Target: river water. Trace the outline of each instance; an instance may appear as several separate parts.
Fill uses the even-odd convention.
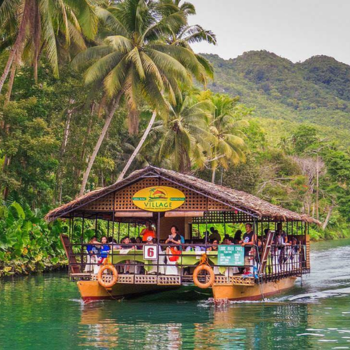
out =
[[[269,349],[273,348],[290,349],[350,349],[350,240],[337,241],[312,244],[312,273],[298,282],[293,289],[282,295],[272,297],[262,302],[238,302],[218,307],[208,300],[208,296],[186,288],[176,291],[131,300],[99,302],[87,305],[82,304],[75,284],[68,281],[65,273],[56,273],[27,277],[22,277],[0,282],[0,349],[109,349],[113,348],[174,349],[186,348],[191,349]]]

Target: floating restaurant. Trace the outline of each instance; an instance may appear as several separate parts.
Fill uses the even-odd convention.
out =
[[[125,179],[107,187],[93,191],[48,213],[45,220],[52,221],[60,218],[69,220],[69,232],[60,235],[69,263],[69,275],[72,281],[76,281],[82,298],[85,302],[104,299],[113,299],[163,291],[191,284],[196,288],[211,289],[215,300],[254,300],[283,291],[293,286],[297,278],[310,272],[310,244],[308,232],[309,224],[320,224],[317,220],[306,215],[302,215],[272,204],[248,193],[217,185],[189,175],[155,167],[149,166],[133,173]],[[228,232],[243,227],[248,231],[241,237],[230,238]],[[131,232],[139,232],[145,239],[141,242],[134,242],[128,238]],[[72,234],[78,221],[81,228],[79,240]],[[99,228],[103,226],[106,237],[98,237]],[[140,231],[146,225],[147,229]]]

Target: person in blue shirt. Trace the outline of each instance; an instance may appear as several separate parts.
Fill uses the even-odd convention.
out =
[[[86,265],[84,271],[87,272],[92,272],[94,269],[94,265],[98,262],[99,248],[100,242],[98,242],[96,236],[93,236],[89,241],[86,247],[87,253],[88,253],[86,259]]]
[[[95,246],[100,244],[97,240],[96,236],[93,236],[88,243],[87,247],[86,248],[89,255],[94,255],[98,254],[99,250],[98,246]]]
[[[100,250],[99,255],[99,259],[98,263],[101,264],[105,262],[105,259],[107,259],[110,249],[110,246],[108,245],[107,238],[106,236],[103,236],[101,240]]]

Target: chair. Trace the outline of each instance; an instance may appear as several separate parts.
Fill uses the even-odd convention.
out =
[[[167,253],[166,258],[165,275],[179,275],[179,269],[177,266],[177,260],[175,261],[170,261],[170,256],[171,258],[172,254],[169,248],[167,248],[166,253]]]

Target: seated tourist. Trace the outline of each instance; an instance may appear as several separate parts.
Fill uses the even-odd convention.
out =
[[[148,237],[147,238],[146,244],[153,244],[153,238],[150,236]]]
[[[108,257],[109,251],[110,251],[110,247],[107,243],[107,237],[105,236],[104,235],[101,239],[100,249],[99,256],[98,264],[100,264],[100,265],[104,263]]]
[[[139,250],[142,250],[143,248],[142,243],[142,239],[141,237],[137,237],[136,240],[137,246],[135,247]],[[147,236],[151,238],[152,241],[152,237],[151,236]]]
[[[234,244],[240,244],[241,239],[242,241],[241,235],[242,237],[242,232],[241,230],[237,230],[234,236],[233,241]]]
[[[147,242],[147,239],[149,236],[153,238],[156,238],[156,233],[152,226],[152,225],[151,221],[147,221],[146,224],[146,228],[141,231],[140,235],[142,236],[142,240],[143,242]]]
[[[171,232],[166,241],[164,242],[167,244],[175,244],[180,245],[181,243],[181,238],[179,234],[178,235],[178,230],[177,226],[173,225],[171,228]]]
[[[87,246],[86,248],[89,255],[94,255],[98,254],[99,250],[99,246],[100,242],[98,241],[97,240],[96,236],[93,236],[89,241]]]
[[[129,237],[124,237],[121,242],[121,248],[126,250],[130,250],[132,247]],[[124,266],[122,266],[122,272],[125,274],[129,274],[130,272],[130,260],[126,260]]]
[[[277,229],[275,233],[275,235],[279,234],[280,235],[282,240],[281,241],[281,245],[291,245],[288,242],[288,237],[287,233],[283,230],[283,226],[282,223],[278,223],[277,225]],[[283,243],[282,241],[283,239]]]
[[[99,249],[98,244],[99,246],[100,242],[98,242],[96,236],[93,236],[89,241],[87,246],[86,249],[88,254],[87,257],[87,263],[84,270],[86,272],[92,272],[94,268],[93,264],[97,264],[98,259],[97,256],[99,253]]]
[[[99,254],[96,256],[98,257],[97,261],[97,265],[94,266],[94,273],[97,274],[99,270],[101,265],[105,263],[107,261],[109,252],[110,250],[110,246],[108,245],[108,241],[106,236],[103,236],[101,239],[101,243],[99,243]]]
[[[111,247],[112,251],[115,250],[117,250],[121,248],[120,244],[118,244],[116,240],[114,238],[110,237],[109,240],[109,244]]]
[[[299,268],[301,246],[298,241],[296,237],[293,237],[291,243],[291,249],[290,258],[292,261],[293,268]]]
[[[121,242],[121,248],[124,249],[131,249],[135,246],[132,243],[130,238],[128,237],[124,237]]]
[[[219,243],[217,239],[213,239],[211,242],[212,246],[207,249],[210,251],[218,251],[218,245]]]
[[[185,250],[186,252],[190,252],[194,250],[193,244],[194,244],[193,240],[192,240],[188,243],[191,244],[187,246]]]

